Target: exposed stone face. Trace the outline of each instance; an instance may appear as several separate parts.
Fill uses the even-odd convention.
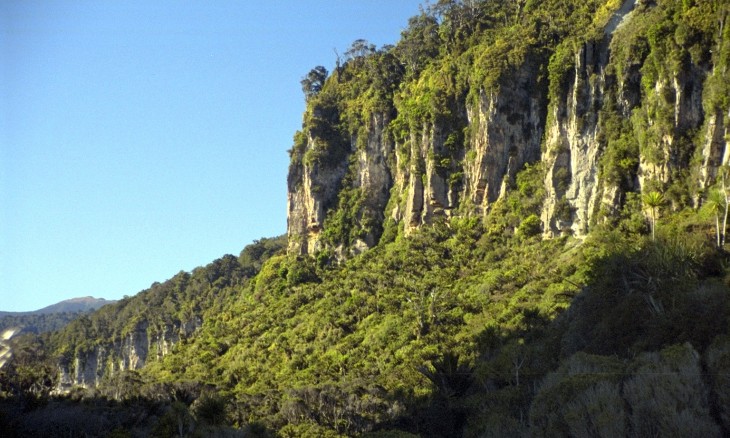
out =
[[[727,144],[730,138],[730,131],[726,123],[723,111],[718,110],[709,116],[706,126],[706,132],[703,145],[702,156],[703,160],[700,169],[700,187],[704,189],[708,188],[717,177],[718,169],[722,166],[727,165],[730,158],[730,149]],[[730,120],[730,109],[727,114],[727,120]]]
[[[597,139],[599,128],[597,108],[602,108],[605,84],[605,66],[607,62],[607,40],[598,43],[592,42],[586,43],[576,55],[572,79],[562,101],[554,102],[546,138],[547,152],[543,157],[546,168],[545,184],[547,195],[542,214],[544,234],[549,237],[566,232],[576,235],[585,234],[599,198],[598,169],[602,148]]]
[[[609,212],[619,209],[625,190],[644,190],[648,184],[669,185],[681,172],[690,168],[693,149],[687,145],[686,135],[698,129],[703,124],[702,92],[705,73],[699,66],[692,65],[667,77],[661,76],[654,85],[652,96],[642,96],[641,66],[636,60],[624,66],[622,76],[618,78],[606,73],[610,64],[617,61],[611,58],[610,44],[613,33],[621,26],[616,25],[606,32],[602,41],[585,43],[577,54],[569,87],[559,101],[552,103],[551,116],[546,135],[547,153],[542,157],[547,169],[545,181],[547,197],[542,214],[544,234],[548,237],[567,232],[577,236],[586,235],[592,221],[601,219],[594,216],[602,210]],[[599,170],[601,160],[607,146],[601,132],[600,109],[604,107],[606,99],[615,99],[615,110],[626,120],[633,118],[644,124],[655,138],[640,140],[634,132],[628,136],[629,141],[639,144],[640,152],[635,178],[619,182],[610,182],[601,178]],[[670,121],[661,121],[668,126],[660,126],[654,115],[662,107],[672,116]],[[634,4],[628,0],[621,9],[622,19],[634,19],[628,14]],[[707,145],[707,150],[725,150],[717,141],[714,147]],[[711,168],[718,162],[717,158],[707,165]]]
[[[74,366],[73,383],[80,386],[89,387],[93,387],[97,385],[103,376],[103,370],[100,364],[106,363],[107,350],[103,347],[99,346],[86,354],[78,356],[74,359]]]
[[[59,362],[59,380],[57,391],[62,393],[76,386],[89,388],[98,386],[103,380],[120,371],[141,369],[148,362],[158,360],[171,351],[172,347],[182,339],[192,336],[202,325],[202,319],[198,316],[188,321],[178,322],[170,326],[156,327],[150,327],[146,320],[141,321],[126,335],[122,339],[109,344],[98,345],[86,351],[82,351],[67,360]]]
[[[457,215],[487,215],[492,205],[512,189],[516,174],[528,164],[542,163],[546,196],[541,213],[545,238],[567,233],[579,237],[588,233],[592,225],[621,210],[628,193],[670,186],[690,175],[697,175],[700,190],[714,183],[718,168],[730,159],[728,140],[728,107],[705,114],[703,101],[707,77],[714,73],[710,66],[685,59],[677,69],[657,61],[645,35],[635,33],[637,27],[625,27],[656,7],[652,2],[640,2],[625,0],[604,27],[604,33],[575,46],[575,59],[556,95],[548,96],[545,77],[548,67],[528,57],[492,90],[474,89],[461,90],[462,95],[448,97],[448,120],[408,121],[410,130],[401,144],[390,144],[386,133],[391,117],[373,116],[368,125],[366,147],[356,148],[357,138],[351,140],[355,160],[345,157],[335,166],[326,169],[307,166],[296,160],[290,169],[289,218],[290,251],[299,254],[315,254],[327,209],[336,208],[337,193],[347,172],[353,175],[348,187],[359,187],[363,190],[368,218],[381,225],[388,218],[400,223],[407,234],[442,217]],[[614,35],[621,35],[614,45],[635,37],[642,49],[637,53],[612,54]],[[445,146],[450,135],[463,128],[469,141],[454,148]],[[351,243],[357,253],[378,243],[376,233]],[[611,178],[601,173],[606,162],[624,167]],[[651,85],[644,76],[646,62],[655,62]],[[695,148],[697,133],[705,135]],[[354,251],[339,247],[338,255]],[[607,150],[623,155],[606,157]]]
[[[393,168],[396,162],[393,142],[387,136],[386,131],[391,119],[386,113],[373,113],[370,118],[364,142],[355,136],[350,139],[350,153],[342,154],[338,161],[324,164],[317,162],[309,163],[304,159],[293,160],[289,170],[288,187],[288,220],[289,252],[297,254],[312,254],[321,248],[320,237],[328,210],[336,206],[338,195],[349,167],[354,165],[351,187],[360,188],[363,195],[361,219],[379,224],[383,223],[385,216],[385,209],[390,197],[390,190],[393,185]],[[357,247],[371,247],[376,244],[379,237],[377,230],[368,230],[362,239],[358,239]],[[318,147],[316,139],[309,137],[305,151]],[[340,252],[347,253],[344,248],[340,248]],[[353,154],[355,162],[351,164]]]
[[[365,147],[356,151],[357,157],[357,169],[355,186],[361,188],[364,198],[363,204],[364,208],[363,215],[367,216],[369,220],[382,224],[385,217],[385,209],[390,197],[390,190],[393,184],[394,145],[385,133],[391,118],[384,114],[374,113],[370,118]],[[376,244],[379,237],[374,231],[369,231],[357,245],[359,247],[371,247]],[[357,139],[353,139],[353,143],[357,143]]]
[[[347,170],[349,154],[344,156],[341,161],[324,163],[315,159],[310,162],[302,159],[290,166],[288,180],[288,218],[289,252],[300,254],[314,253],[319,247],[319,240],[326,216],[327,210],[335,204],[342,180]],[[316,139],[309,135],[307,143],[307,151],[319,147]]]
[[[670,183],[673,177],[683,170],[689,168],[694,150],[687,145],[693,140],[686,137],[686,133],[694,132],[700,128],[705,120],[702,102],[702,88],[706,75],[704,71],[695,65],[687,69],[679,71],[673,77],[657,82],[655,88],[655,105],[668,106],[668,110],[673,114],[669,127],[665,128],[658,142],[658,149],[659,161],[655,158],[651,160],[642,156],[638,176],[640,185],[643,189],[648,181],[658,181],[664,184]],[[703,155],[705,163],[702,167],[712,166],[714,162],[706,161],[707,155]],[[706,151],[712,155],[712,146]],[[710,131],[717,128],[707,126]],[[701,173],[709,171],[701,169]],[[708,131],[711,139],[713,134]]]
[[[730,165],[730,107],[726,108],[710,106],[709,108],[705,108],[707,112],[704,125],[704,137],[701,145],[702,149],[701,154],[702,160],[699,171],[699,185],[702,190],[709,188],[719,176],[720,167]],[[723,81],[723,77],[727,79],[727,67],[722,65],[713,65],[711,72],[708,76],[708,80]],[[696,93],[697,88],[693,86],[692,91]],[[695,98],[701,100],[702,95]],[[715,51],[719,52],[720,46]],[[697,205],[699,200],[695,200]]]
[[[292,161],[289,172],[288,219],[289,251],[296,254],[314,254],[320,247],[320,236],[328,208],[335,207],[337,195],[349,166],[353,177],[352,186],[360,188],[365,198],[362,216],[381,225],[387,216],[402,223],[406,234],[441,216],[450,217],[466,203],[466,211],[486,214],[490,205],[506,193],[517,172],[528,163],[538,161],[545,120],[546,95],[539,93],[537,67],[529,61],[493,93],[480,92],[475,104],[470,107],[463,101],[453,105],[472,134],[464,150],[455,153],[444,145],[451,132],[437,121],[422,124],[419,129],[411,129],[407,143],[399,146],[393,144],[386,133],[391,118],[383,114],[373,114],[370,119],[365,142],[351,139],[354,162],[349,155],[326,168],[306,163],[306,151]],[[365,238],[355,242],[358,250],[375,245],[379,236],[368,232]],[[307,151],[318,146],[311,137],[306,146]],[[396,153],[396,148],[406,146],[406,155]],[[342,247],[337,252],[347,253]],[[353,146],[365,143],[360,148]]]
[[[480,93],[477,107],[468,110],[468,119],[474,133],[467,156],[473,155],[473,159],[466,159],[464,165],[465,180],[463,199],[480,214],[485,214],[489,210],[489,205],[506,194],[509,182],[513,181],[516,174],[527,163],[535,162],[540,156],[540,144],[542,136],[545,116],[544,104],[545,96],[530,90],[538,90],[535,69],[527,64],[507,83],[501,86],[498,93]]]
[[[444,152],[442,131],[438,125],[425,125],[420,132],[411,132],[410,149],[411,163],[403,179],[407,181],[406,200],[404,214],[406,235],[419,227],[432,221],[434,215],[443,215],[454,206],[449,204],[447,185],[443,176],[437,173],[434,159],[428,156],[431,150],[432,157],[441,156]]]

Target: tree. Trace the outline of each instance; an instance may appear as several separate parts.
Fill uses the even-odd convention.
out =
[[[656,191],[652,191],[647,193],[642,196],[642,200],[645,206],[649,209],[651,218],[651,222],[652,240],[656,239],[655,238],[655,234],[656,220],[658,212],[659,207],[664,204],[664,198],[662,194]]]
[[[376,46],[363,39],[358,39],[353,42],[351,46],[345,53],[345,55],[348,60],[352,60],[364,57],[372,54],[376,52]]]
[[[458,353],[447,352],[439,359],[431,362],[430,366],[426,365],[418,368],[419,372],[430,381],[431,381],[436,388],[438,395],[447,399],[464,395],[473,383],[473,378],[474,368],[465,362],[462,362]]]
[[[396,53],[410,74],[416,74],[432,59],[438,55],[439,45],[438,23],[434,17],[423,12],[420,15],[409,18],[408,27],[401,34],[401,39],[396,48]]]
[[[705,204],[715,217],[716,233],[716,245],[721,248],[724,241],[724,227],[721,229],[720,222],[720,216],[722,211],[727,211],[727,206],[726,199],[719,190],[713,188],[709,193]]]
[[[308,100],[320,92],[323,87],[328,74],[328,72],[326,68],[320,65],[313,68],[301,81],[302,89],[305,95],[305,99]]]
[[[191,406],[191,410],[194,416],[197,420],[205,422],[211,425],[221,425],[225,423],[226,419],[226,399],[214,392],[206,392],[199,397]]]
[[[43,342],[39,337],[27,335],[26,336],[16,337],[5,348],[11,347],[12,352],[6,353],[4,357],[7,362],[3,366],[0,376],[0,394],[7,394],[18,397],[27,406],[33,406],[46,401],[57,384],[59,378],[57,366]],[[11,336],[7,331],[2,334],[9,341]]]
[[[153,436],[160,436],[177,437],[184,438],[194,431],[195,427],[194,419],[190,413],[187,405],[180,401],[174,401],[168,409],[166,413],[162,416],[153,430]]]
[[[716,221],[716,243],[719,248],[723,247],[725,243],[725,239],[728,216],[730,209],[730,195],[727,189],[725,179],[726,168],[720,169],[720,184],[718,188],[711,190],[705,203],[714,214]],[[720,217],[721,211],[723,215],[722,226],[720,224]]]

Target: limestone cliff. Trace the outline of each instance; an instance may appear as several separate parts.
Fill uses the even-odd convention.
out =
[[[468,149],[467,155],[471,154],[472,159],[464,160],[465,178],[463,199],[479,213],[484,214],[488,211],[489,205],[505,194],[518,171],[523,169],[525,164],[534,162],[540,158],[540,144],[544,128],[545,110],[545,96],[539,90],[537,73],[538,69],[528,63],[522,66],[510,80],[502,85],[498,92],[486,93],[480,91],[478,104],[469,110],[469,122],[473,127],[474,135]]]
[[[730,148],[727,146],[730,141],[730,131],[726,121],[730,120],[730,112],[725,115],[721,110],[717,110],[709,116],[706,123],[706,131],[703,140],[701,155],[702,157],[702,163],[700,169],[700,184],[702,188],[706,188],[717,178],[718,170],[723,166],[728,165],[730,158]]]
[[[292,237],[289,242],[290,251],[303,253],[312,253],[321,247],[318,244],[320,234],[322,230],[327,210],[335,202],[342,180],[347,169],[346,161],[344,160],[333,165],[329,165],[316,161],[303,163],[299,166],[290,168],[288,183],[288,228]],[[313,150],[317,147],[314,139],[310,136],[308,140],[308,150]]]
[[[409,137],[411,163],[401,180],[407,181],[407,185],[401,191],[406,200],[403,215],[405,234],[423,225],[431,223],[434,217],[441,216],[449,217],[460,213],[485,215],[489,210],[489,205],[505,194],[516,174],[527,163],[533,162],[540,157],[540,142],[544,120],[544,96],[540,93],[529,93],[537,88],[534,66],[527,63],[519,68],[515,76],[496,91],[488,93],[481,90],[474,104],[463,103],[455,106],[464,112],[458,116],[464,121],[465,129],[472,133],[461,151],[454,151],[447,145],[451,131],[438,122],[423,126],[420,130],[412,130]]]
[[[546,166],[545,183],[547,194],[542,214],[543,229],[546,236],[551,236],[564,232],[583,234],[587,231],[591,215],[599,198],[598,169],[601,150],[596,138],[598,133],[598,113],[594,110],[602,105],[604,76],[600,56],[605,54],[604,44],[585,43],[575,56],[575,66],[569,86],[562,97],[554,101],[550,111],[550,120],[546,134],[546,152],[542,159]]]
[[[719,167],[727,163],[730,110],[727,95],[728,34],[725,12],[717,8],[712,23],[697,24],[692,17],[713,6],[627,0],[607,3],[595,11],[592,30],[569,29],[548,48],[532,42],[528,31],[523,44],[518,33],[506,47],[503,39],[471,47],[456,58],[443,55],[418,74],[402,74],[382,112],[370,111],[371,101],[351,94],[353,87],[345,78],[364,78],[362,71],[330,78],[325,87],[330,95],[309,105],[302,134],[308,140],[295,145],[289,176],[289,226],[290,252],[311,255],[331,247],[341,255],[375,245],[386,225],[407,234],[439,217],[462,215],[488,216],[492,206],[515,188],[515,177],[528,163],[541,166],[545,195],[540,213],[544,236],[586,235],[594,224],[609,220],[620,212],[629,195],[650,191],[664,192],[670,209],[701,204],[703,192],[716,181]],[[311,122],[332,95],[339,95],[338,113],[330,112],[329,126],[339,126],[339,135],[321,136],[321,124]],[[358,125],[350,114],[360,105],[368,116]],[[361,97],[375,94],[367,86],[361,86]],[[343,73],[367,64],[343,65]],[[331,150],[325,161],[321,152]]]
[[[59,380],[57,390],[62,393],[76,386],[91,388],[98,386],[103,381],[109,379],[119,372],[127,370],[139,370],[148,362],[158,361],[171,352],[174,345],[191,336],[202,325],[202,321],[198,316],[184,323],[179,322],[161,327],[152,327],[147,320],[140,321],[124,336],[110,343],[101,343],[87,349],[80,349],[74,354],[62,359],[59,363]]]
[[[256,274],[261,259],[268,248],[274,250],[283,249],[283,239],[271,239],[264,242],[257,242],[244,249],[241,260],[231,255],[227,255],[203,267],[196,268],[190,273],[182,271],[165,282],[155,283],[149,288],[132,297],[126,297],[91,314],[83,315],[72,321],[61,331],[53,336],[52,342],[59,358],[58,365],[60,377],[57,390],[63,392],[75,386],[95,387],[128,370],[140,370],[148,364],[160,361],[180,344],[188,341],[197,334],[216,307],[236,293],[235,288]]]
[[[557,77],[552,80],[566,84],[552,97],[549,121],[546,132],[546,152],[541,159],[546,166],[545,185],[547,194],[542,213],[543,230],[546,237],[567,233],[575,235],[586,234],[602,200],[601,193],[605,189],[605,202],[610,209],[618,205],[615,194],[618,188],[616,182],[601,184],[599,180],[600,161],[604,148],[600,134],[601,126],[600,111],[604,106],[604,99],[614,99],[609,88],[615,84],[614,78],[607,76],[606,70],[609,63],[609,47],[612,35],[623,17],[617,13],[608,24],[602,37],[582,44],[574,53],[573,68],[566,73],[564,78]],[[623,117],[627,117],[637,102],[637,95],[624,92],[618,106]],[[626,15],[633,6],[633,1],[626,1],[620,12]],[[629,177],[629,186],[634,178]],[[629,86],[621,88],[628,91]]]

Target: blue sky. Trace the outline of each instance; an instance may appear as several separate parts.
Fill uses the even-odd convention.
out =
[[[227,253],[235,254],[255,239],[283,234],[286,229],[286,175],[293,134],[300,127],[304,103],[299,81],[316,64],[333,69],[336,49],[342,55],[354,40],[363,38],[378,46],[395,43],[422,1],[408,0],[164,1],[31,1],[7,0],[0,2],[0,311],[30,311],[69,298],[88,295],[113,299],[134,294],[181,271],[206,264]]]

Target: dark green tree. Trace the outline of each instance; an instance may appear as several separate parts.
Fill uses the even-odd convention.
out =
[[[302,90],[307,101],[313,96],[317,95],[321,91],[328,76],[328,72],[326,68],[320,65],[313,68],[301,81]]]

